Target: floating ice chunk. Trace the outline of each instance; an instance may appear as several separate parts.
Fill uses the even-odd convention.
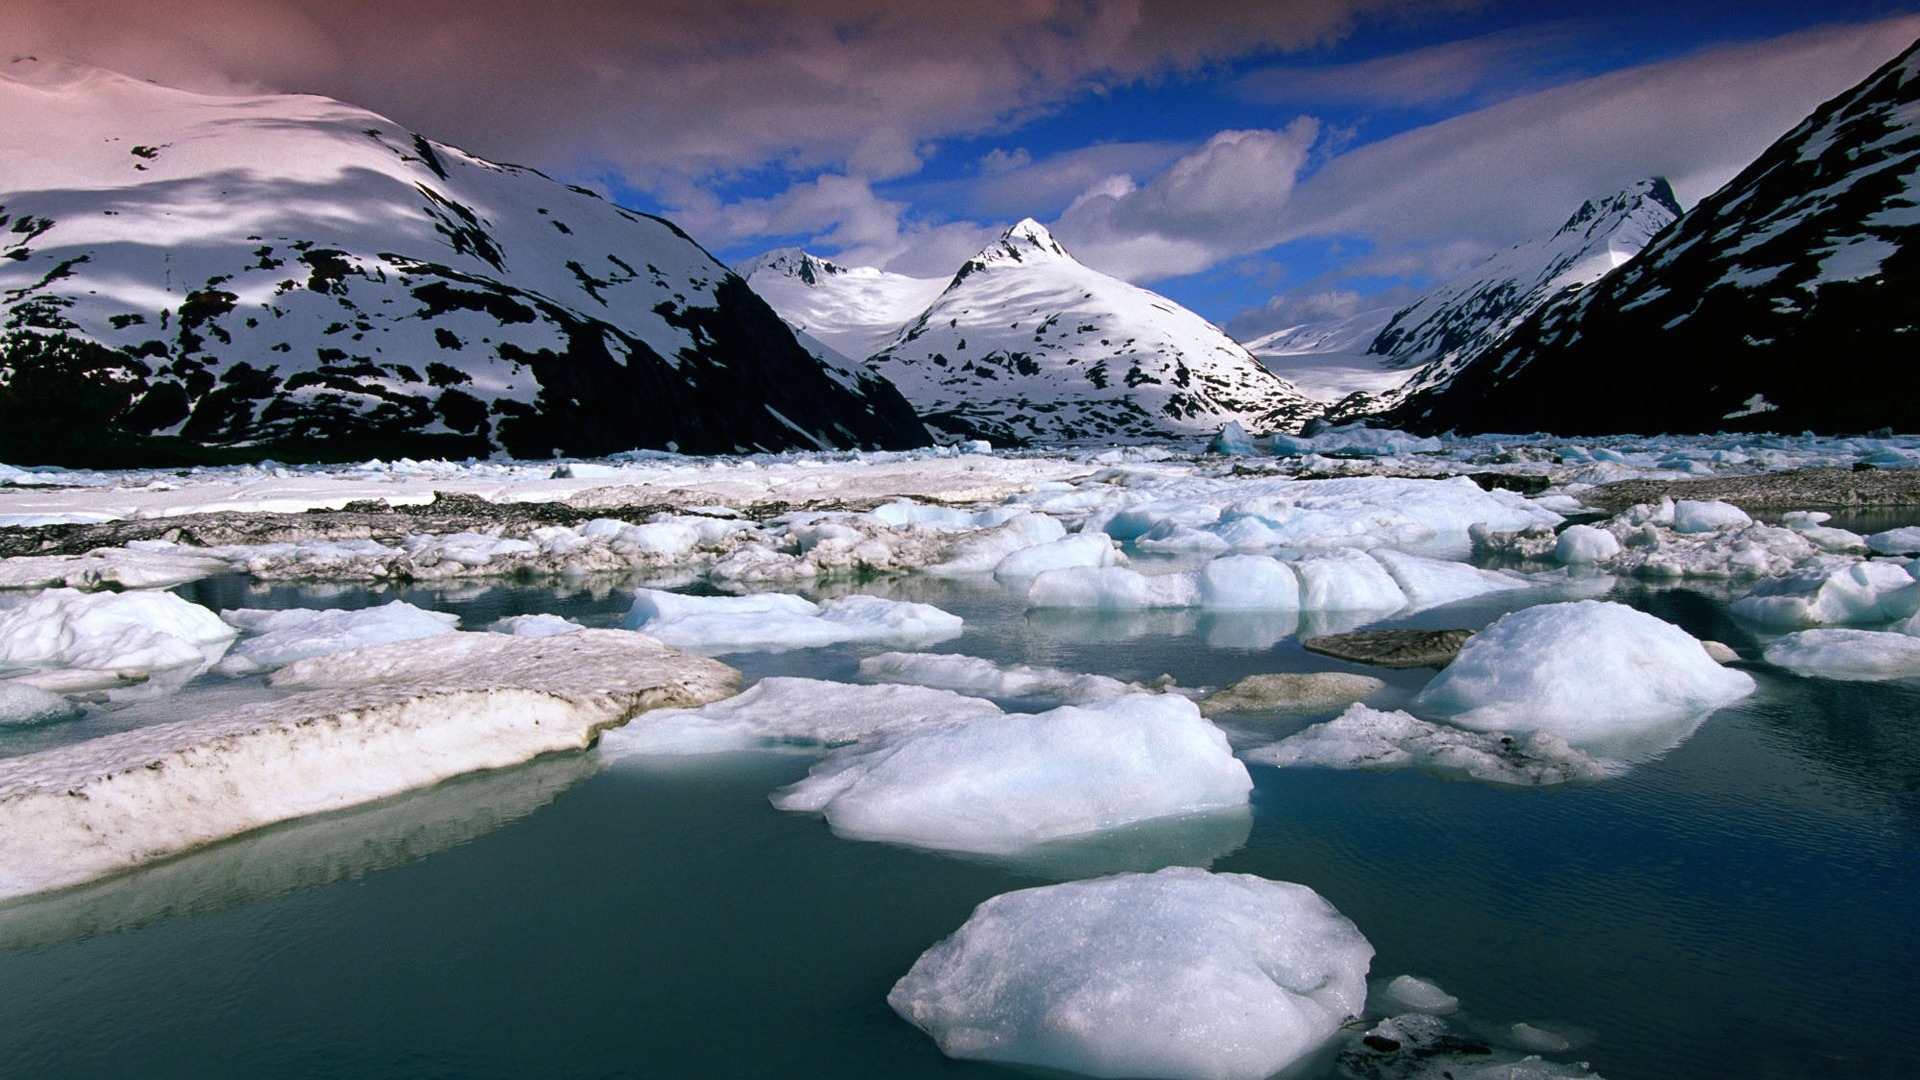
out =
[[[1553,734],[1539,731],[1516,737],[1469,731],[1425,721],[1401,711],[1385,712],[1355,703],[1336,719],[1311,726],[1276,743],[1248,751],[1244,756],[1247,761],[1280,767],[1303,766],[1375,770],[1417,767],[1431,772],[1514,786],[1537,786],[1605,778],[1605,766]]]
[[[83,593],[70,588],[46,590],[18,606],[0,612],[0,662],[33,665],[56,665],[106,672],[137,673],[205,664],[218,657],[236,633],[210,610],[166,592]]]
[[[820,750],[927,724],[948,724],[976,717],[1000,715],[1000,710],[989,702],[943,690],[901,685],[867,686],[791,677],[769,677],[736,696],[695,709],[655,709],[636,722],[606,734],[601,741],[602,754],[614,757],[711,754],[763,748],[798,746]]]
[[[1687,534],[1711,532],[1727,529],[1743,528],[1752,523],[1752,518],[1737,506],[1721,501],[1680,500],[1674,503],[1672,528],[1677,532]]]
[[[1798,511],[1785,514],[1782,519],[1786,527],[1822,550],[1834,554],[1862,555],[1870,549],[1867,539],[1851,531],[1828,527],[1823,523],[1831,519],[1831,514],[1815,511]],[[1915,536],[1916,541],[1920,541],[1920,535]]]
[[[1753,692],[1756,683],[1746,673],[1719,666],[1690,634],[1655,617],[1618,603],[1587,600],[1538,606],[1507,614],[1466,642],[1459,656],[1414,699],[1413,709],[1478,731],[1549,732],[1580,746],[1625,738],[1721,707]]]
[[[1560,533],[1554,548],[1554,558],[1565,565],[1589,565],[1609,561],[1621,553],[1621,544],[1611,532],[1588,525],[1570,525]]]
[[[0,899],[69,886],[292,818],[358,805],[470,771],[503,767],[558,750],[585,748],[598,733],[649,707],[696,704],[729,693],[739,673],[713,661],[683,655],[641,634],[593,630],[543,640],[494,634],[454,634],[299,661],[275,674],[273,685],[289,689],[329,687],[197,718],[107,735],[87,742],[0,760]]]
[[[81,708],[60,695],[30,684],[12,681],[0,682],[0,726],[22,726],[73,718],[82,712]]]
[[[799,649],[856,641],[932,642],[960,635],[963,624],[961,618],[930,605],[888,600],[868,595],[852,595],[818,604],[790,594],[764,593],[738,597],[692,596],[651,589],[639,589],[624,624],[677,646],[701,652]]]
[[[981,904],[955,933],[925,952],[887,997],[895,1011],[931,1036],[949,1057],[1026,1064],[1102,1077],[1162,1077],[1174,1080],[1260,1080],[1300,1060],[1330,1040],[1348,1018],[1362,1011],[1372,947],[1348,919],[1306,886],[1176,866],[1153,874],[1129,874],[1005,893]]]
[[[1394,578],[1380,562],[1363,551],[1333,551],[1302,560],[1294,565],[1301,584],[1301,607],[1308,611],[1377,612],[1394,612],[1406,606],[1409,599]]]
[[[1432,559],[1383,548],[1371,552],[1372,557],[1386,569],[1405,596],[1409,608],[1420,610],[1493,593],[1528,588],[1531,582],[1517,575],[1486,570],[1456,561]]]
[[[1050,570],[1078,567],[1101,567],[1117,565],[1119,553],[1110,537],[1097,532],[1071,535],[1052,542],[1025,548],[1007,555],[994,569],[995,576],[1003,578],[1033,577]]]
[[[974,511],[917,503],[903,498],[876,508],[871,515],[885,524],[898,527],[912,525],[945,530],[968,530],[992,527],[1010,520],[1023,512],[1020,508],[1009,506],[994,507],[986,510]]]
[[[1882,622],[1909,616],[1920,610],[1920,586],[1905,568],[1888,562],[1860,561],[1836,568],[1818,567],[1763,581],[1748,595],[1730,604],[1729,611],[1769,627],[1807,627],[1860,622]]]
[[[547,614],[527,614],[500,618],[488,627],[490,631],[519,636],[542,637],[576,632],[584,628],[581,624],[557,615]]]
[[[277,610],[237,609],[221,612],[226,622],[253,635],[240,641],[218,665],[218,670],[229,675],[242,675],[295,661],[364,647],[418,639],[453,632],[458,626],[458,615],[424,610],[400,600],[382,606],[355,610],[298,608]]]
[[[1849,629],[1814,629],[1789,634],[1767,648],[1764,655],[1767,661],[1801,675],[1851,681],[1920,677],[1920,637],[1898,632],[1883,632]]]
[[[848,747],[816,766],[806,778],[776,793],[773,802],[780,809],[823,813],[837,835],[984,854],[1011,854],[1050,840],[1087,835],[1153,819],[1244,808],[1252,784],[1243,765],[1233,757],[1223,733],[1202,718],[1194,703],[1174,695],[1137,694],[1094,705],[1064,707],[1044,713],[981,716],[962,724],[908,730],[874,744]]]
[[[1385,995],[1393,1002],[1406,1009],[1425,1014],[1438,1016],[1447,1015],[1457,1011],[1459,1007],[1459,999],[1432,983],[1409,975],[1399,975],[1384,988]]]
[[[1884,555],[1920,555],[1920,526],[1893,529],[1873,534],[1865,539],[1873,553]]]
[[[1199,597],[1196,579],[1190,574],[1144,575],[1123,566],[1105,567],[1075,567],[1047,571],[1034,578],[1028,594],[1029,605],[1038,608],[1073,608],[1129,611],[1193,606]]]
[[[965,655],[890,652],[863,659],[858,667],[861,677],[877,681],[912,684],[982,697],[1006,699],[1042,699],[1063,704],[1085,704],[1114,699],[1140,690],[1138,686],[1105,676],[1023,665],[1004,667],[984,659]]]
[[[1566,1065],[1522,1053],[1530,1033],[1551,1034],[1522,1024],[1509,1027],[1510,1041],[1523,1049],[1495,1046],[1453,1031],[1447,1021],[1428,1013],[1413,1012],[1387,1018],[1357,1036],[1338,1057],[1338,1071],[1341,1076],[1392,1078],[1396,1080],[1598,1080],[1586,1063]],[[1568,1048],[1563,1039],[1559,1048]]]
[[[937,577],[949,577],[993,571],[1007,556],[1024,549],[1057,541],[1067,535],[1065,528],[1054,516],[1038,513],[1023,513],[988,529],[966,535],[957,541],[946,551],[944,561],[929,568],[924,572]]]
[[[1228,420],[1209,443],[1207,448],[1208,452],[1233,456],[1251,456],[1258,452],[1253,440],[1238,421]]]
[[[1298,610],[1301,604],[1301,590],[1298,577],[1288,564],[1267,556],[1251,555],[1234,555],[1213,559],[1202,568],[1197,577],[1199,603],[1204,608],[1215,611],[1257,611],[1280,612]]]

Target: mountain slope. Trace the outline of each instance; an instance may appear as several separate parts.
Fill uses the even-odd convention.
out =
[[[1369,354],[1369,346],[1396,310],[1385,306],[1303,322],[1245,341],[1245,346],[1263,365],[1315,400],[1335,403],[1355,393],[1378,394],[1392,390],[1406,381],[1408,372],[1383,365],[1379,357]]]
[[[0,70],[0,315],[5,321],[0,360],[0,455],[43,459],[196,452],[207,447],[336,458],[395,453],[595,454],[646,446],[693,452],[917,444],[925,434],[899,395],[865,370],[824,368],[748,287],[668,222],[627,211],[527,169],[491,163],[410,133],[367,111],[313,96],[211,97],[169,90],[95,69],[22,60]],[[62,393],[79,379],[90,393]]]
[[[735,266],[734,270],[794,328],[809,335],[847,357],[861,359],[882,350],[908,321],[920,314],[946,288],[947,280],[915,278],[868,267],[843,267],[794,247],[774,251]]]
[[[1414,395],[1387,415],[1390,421],[1432,430],[1586,433],[1743,429],[1855,431],[1887,426],[1911,431],[1920,426],[1920,365],[1914,364],[1920,325],[1920,62],[1913,47],[1785,135],[1725,187],[1688,212],[1634,260],[1596,285],[1537,311],[1499,344],[1476,355],[1448,385]]]
[[[938,297],[867,363],[901,389],[931,427],[1006,443],[1155,439],[1210,434],[1231,419],[1254,431],[1293,430],[1319,409],[1214,326],[1171,301],[1078,264],[1041,225],[1027,219],[964,265]]]

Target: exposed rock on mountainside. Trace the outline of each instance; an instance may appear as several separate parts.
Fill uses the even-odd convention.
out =
[[[380,116],[325,98],[306,96],[211,97],[161,88],[96,69],[24,59],[0,69],[0,142],[7,162],[0,201],[0,456],[8,460],[101,463],[236,456],[347,458],[394,455],[599,454],[640,447],[706,452],[923,444],[925,432],[898,393],[862,368],[824,366],[744,283],[668,222],[625,210],[528,169],[491,163],[403,130]]]

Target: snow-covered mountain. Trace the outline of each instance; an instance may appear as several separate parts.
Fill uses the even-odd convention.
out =
[[[1370,344],[1396,311],[1390,306],[1362,308],[1350,314],[1329,316],[1292,325],[1247,341],[1244,346],[1264,365],[1314,400],[1332,403],[1356,393],[1380,394],[1405,383],[1408,372],[1381,364],[1380,358],[1369,353]]]
[[[1719,191],[1699,203],[1621,270],[1536,312],[1498,344],[1475,355],[1449,383],[1410,397],[1388,418],[1434,431],[1693,432],[1729,429],[1856,431],[1882,427],[1920,429],[1920,190],[1920,60],[1916,46],[1810,116]]]
[[[921,313],[947,287],[947,279],[921,279],[868,267],[843,267],[793,247],[770,252],[735,266],[734,270],[795,329],[809,335],[847,357],[862,359],[884,349],[905,324]]]
[[[694,452],[914,444],[926,436],[899,394],[862,368],[825,369],[753,291],[670,223],[623,209],[525,168],[495,164],[413,134],[370,112],[315,96],[214,97],[175,91],[92,68],[23,59],[0,70],[0,378],[0,449],[9,459],[196,452],[208,446],[284,456],[353,457],[377,454],[595,454],[646,446]]]
[[[1165,298],[1077,263],[1040,224],[1026,219],[964,265],[942,292],[882,349],[868,358],[868,365],[898,386],[931,427],[1008,443],[1050,443],[1086,439],[1117,441],[1205,435],[1234,420],[1253,431],[1294,430],[1319,407],[1266,369],[1216,326]]]

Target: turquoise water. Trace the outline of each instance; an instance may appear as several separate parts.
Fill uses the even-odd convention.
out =
[[[762,753],[658,766],[564,754],[354,811],[267,830],[182,859],[0,912],[0,1074],[9,1077],[995,1077],[1018,1072],[950,1060],[885,1006],[886,991],[918,955],[991,895],[1068,876],[1180,858],[1310,885],[1334,902],[1376,945],[1375,978],[1415,973],[1462,999],[1462,1026],[1496,1040],[1515,1021],[1547,1027],[1575,1043],[1555,1060],[1587,1060],[1606,1077],[1907,1077],[1917,1072],[1901,1023],[1920,976],[1920,683],[1854,684],[1807,680],[1752,664],[1760,693],[1711,717],[1680,746],[1616,779],[1584,787],[1515,791],[1424,776],[1255,767],[1252,825],[1150,831],[1012,866],[833,838],[820,819],[773,811],[766,793],[805,774],[810,758]],[[1032,618],[997,588],[910,580],[887,594],[938,603],[968,618],[967,635],[936,649],[1198,687],[1270,670],[1365,670],[1307,654],[1269,624],[1185,616]],[[226,579],[184,591],[212,607],[383,603],[395,597],[459,612],[471,627],[505,614],[547,610],[610,625],[627,607],[619,589],[478,588],[457,593],[260,590]],[[1616,596],[1755,657],[1760,646],[1709,593],[1626,587]],[[749,673],[849,678],[866,647],[727,657]],[[1226,724],[1242,746],[1291,732],[1309,719]],[[1418,625],[1478,625],[1501,612],[1487,606],[1422,614]],[[1402,698],[1430,673],[1384,672]],[[193,705],[130,707],[120,723]]]

